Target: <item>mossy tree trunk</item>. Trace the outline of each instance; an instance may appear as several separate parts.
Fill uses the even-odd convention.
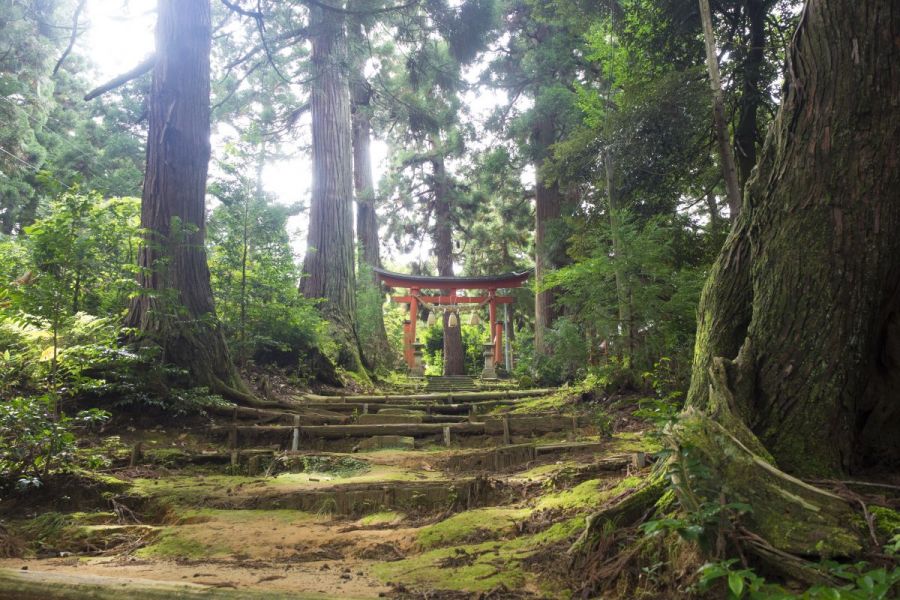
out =
[[[353,178],[350,94],[346,69],[347,52],[344,15],[337,11],[313,6],[309,8],[312,46],[311,60],[314,80],[310,95],[310,108],[312,119],[312,153],[313,175],[307,252],[303,265],[303,279],[299,288],[306,297],[324,299],[319,309],[331,325],[331,333],[339,348],[338,364],[350,371],[363,372],[356,326],[356,315],[352,209],[353,195]]]
[[[785,99],[766,141],[755,175],[749,182],[742,212],[715,265],[701,299],[696,351],[688,404],[704,410],[710,399],[710,369],[715,358],[741,359],[728,364],[728,384],[734,396],[734,410],[785,471],[808,475],[828,475],[900,459],[900,226],[900,158],[895,140],[900,139],[900,45],[900,14],[892,0],[810,0],[791,47]]]
[[[163,361],[187,368],[195,382],[232,399],[251,403],[255,400],[247,391],[232,363],[221,328],[216,318],[205,249],[205,195],[210,146],[209,59],[211,39],[210,5],[208,0],[159,0],[156,32],[156,59],[149,101],[149,126],[146,169],[142,195],[141,226],[146,233],[138,258],[140,293],[132,302],[125,324],[138,330],[138,338],[156,341],[163,348]]]
[[[356,55],[351,85],[352,135],[354,187],[357,211],[356,218],[356,235],[359,257],[368,267],[381,267],[379,230],[375,204],[374,180],[371,161],[371,106],[372,88],[366,80],[363,72],[362,55]],[[374,320],[374,339],[367,348],[364,344],[361,355],[368,366],[390,365],[392,352],[388,341],[382,312],[380,310],[371,315]],[[355,34],[360,45],[365,38],[362,24],[355,24]],[[374,276],[374,271],[370,282],[361,282],[361,285],[373,285],[380,291],[380,284]]]

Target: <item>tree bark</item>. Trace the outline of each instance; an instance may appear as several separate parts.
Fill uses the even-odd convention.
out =
[[[435,203],[434,207],[435,223],[434,242],[439,277],[453,277],[453,249],[450,193],[443,156],[436,136],[432,136],[431,141],[433,156],[431,160],[434,179],[434,193]],[[443,315],[443,348],[444,376],[465,374],[464,355],[461,332],[462,320],[457,318],[457,327],[449,327],[450,312]],[[450,295],[453,290],[441,290],[442,295]]]
[[[785,100],[769,133],[756,172],[748,183],[746,209],[739,217],[711,273],[701,299],[693,375],[687,404],[702,410],[710,409],[716,361],[721,361],[732,411],[753,433],[783,470],[806,475],[831,475],[880,464],[900,464],[900,239],[899,168],[900,115],[896,105],[900,92],[900,13],[891,0],[810,0],[791,47]]]
[[[163,350],[162,361],[188,368],[195,382],[232,399],[253,402],[231,361],[221,328],[216,318],[205,249],[205,192],[210,149],[209,58],[211,39],[210,8],[208,0],[159,0],[156,33],[157,52],[149,103],[149,126],[146,169],[142,195],[141,227],[147,232],[137,260],[141,269],[138,279],[142,292],[132,302],[125,325],[138,329],[140,337],[158,342]]]
[[[738,180],[734,157],[729,139],[728,126],[725,116],[724,102],[718,65],[716,46],[709,4],[709,0],[698,0],[705,41],[708,70],[713,99],[713,116],[715,133],[720,155],[721,165],[726,186],[727,197],[732,220],[736,218],[741,209],[741,190]]]
[[[375,208],[374,178],[372,172],[370,147],[371,143],[370,103],[372,91],[364,76],[361,60],[357,59],[354,65],[353,80],[351,86],[352,142],[354,173],[354,187],[357,211],[356,218],[356,233],[360,259],[370,267],[381,267],[379,234],[377,216]],[[390,346],[388,341],[382,311],[377,311],[374,315],[374,334],[375,338],[370,346],[362,348],[363,359],[368,366],[388,365],[392,363]],[[372,271],[370,284],[380,291],[380,284]],[[360,40],[363,36],[362,26],[356,25]]]
[[[759,141],[758,120],[758,111],[763,102],[763,92],[760,88],[762,79],[762,68],[764,61],[764,52],[766,44],[766,33],[765,24],[767,13],[764,0],[743,0],[743,9],[747,19],[749,34],[747,55],[740,67],[743,81],[739,109],[739,119],[734,131],[734,148],[737,162],[739,190],[743,190],[757,161],[757,145]]]
[[[535,163],[536,176],[535,203],[535,284],[540,289],[546,271],[551,270],[556,266],[548,234],[548,226],[559,219],[561,214],[561,196],[558,181],[549,182],[544,168],[544,164],[550,147],[555,141],[555,127],[549,118],[541,118],[535,126],[533,138],[538,158]],[[546,330],[551,327],[555,314],[553,307],[555,294],[552,290],[535,292],[535,312],[534,349],[536,355],[545,355],[548,351],[546,343]]]
[[[307,252],[303,266],[303,279],[299,288],[306,297],[323,299],[320,310],[329,323],[339,349],[338,363],[348,370],[358,372],[362,370],[356,326],[356,316],[352,207],[352,184],[353,178],[350,103],[349,87],[343,64],[346,59],[346,38],[342,13],[315,6],[310,6],[310,26],[312,45],[311,62],[315,84],[311,86],[310,107],[312,119],[312,151],[313,177]]]

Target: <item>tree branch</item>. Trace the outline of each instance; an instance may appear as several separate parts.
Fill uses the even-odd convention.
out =
[[[84,96],[84,101],[89,101],[101,95],[119,87],[132,80],[137,78],[151,70],[154,66],[156,62],[156,55],[152,54],[141,63],[131,70],[118,76],[107,82],[93,89]]]
[[[258,11],[253,11],[245,9],[238,5],[228,0],[221,0],[222,4],[234,12],[243,16],[249,17],[255,19],[262,19],[263,17],[262,13]]]
[[[410,0],[402,4],[388,6],[377,9],[365,10],[353,10],[330,5],[319,0],[301,0],[301,3],[318,7],[328,11],[334,12],[345,15],[362,16],[367,16],[402,10],[419,4],[420,0]]]
[[[68,45],[58,60],[52,72],[52,76],[55,77],[73,48],[78,35],[78,25],[80,14],[85,6],[86,0],[80,0],[74,12],[73,17],[72,30]]]

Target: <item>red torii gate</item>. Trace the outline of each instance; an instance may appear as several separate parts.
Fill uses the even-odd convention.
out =
[[[489,311],[489,324],[494,348],[493,355],[495,364],[501,362],[503,333],[501,325],[497,323],[497,304],[512,304],[513,298],[509,296],[497,296],[497,289],[521,287],[530,276],[531,271],[508,273],[495,276],[449,277],[420,276],[397,273],[378,268],[373,268],[377,278],[386,285],[393,288],[405,288],[409,290],[408,296],[391,296],[391,302],[410,304],[409,324],[404,326],[404,356],[409,368],[414,368],[414,348],[419,302],[427,302],[444,306],[456,306],[460,304],[487,304]],[[486,290],[486,295],[476,296],[457,296],[457,290]],[[424,296],[420,293],[422,289],[433,290],[450,290],[450,295]]]

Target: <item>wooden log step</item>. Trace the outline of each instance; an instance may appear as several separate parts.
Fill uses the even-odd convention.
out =
[[[536,416],[528,416],[511,415],[499,418],[484,418],[485,434],[492,435],[503,435],[506,429],[512,435],[525,435],[572,431],[590,424],[590,417],[582,416],[544,415]],[[508,422],[508,429],[504,422]]]
[[[488,410],[500,406],[515,406],[518,401],[514,400],[491,400],[460,404],[424,404],[419,402],[400,404],[389,404],[357,402],[310,404],[309,406],[321,407],[335,413],[354,413],[363,414],[367,412],[380,412],[384,409],[403,409],[435,414],[467,414],[472,410]]]
[[[342,438],[369,437],[379,435],[396,435],[417,437],[442,435],[444,427],[449,427],[453,435],[475,435],[484,434],[484,423],[461,422],[448,424],[438,423],[381,424],[324,425],[320,426],[299,426],[300,438],[338,439]],[[237,426],[213,426],[208,430],[216,438],[231,435],[234,431],[240,436],[246,434],[252,437],[280,438],[289,439],[295,427],[279,425],[247,426]]]
[[[434,393],[371,395],[330,395],[308,394],[298,396],[298,400],[312,404],[317,403],[363,402],[370,403],[398,403],[415,401],[454,402],[464,402],[480,400],[490,400],[528,398],[549,395],[557,390],[554,388],[536,388],[538,389],[473,391]]]
[[[375,414],[362,414],[357,417],[357,424],[397,424],[420,423],[460,423],[468,421],[468,417],[463,415],[403,415],[383,414],[379,412]]]

